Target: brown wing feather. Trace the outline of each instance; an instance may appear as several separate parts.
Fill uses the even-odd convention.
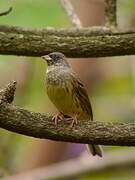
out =
[[[80,79],[75,75],[77,74],[71,73],[72,78],[71,76],[73,88],[73,95],[75,92],[75,96],[76,96],[78,100],[81,105],[81,108],[87,113],[88,113],[92,121],[93,119],[93,114],[91,104],[86,90]]]

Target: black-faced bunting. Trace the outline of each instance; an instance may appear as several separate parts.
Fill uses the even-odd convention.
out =
[[[69,121],[69,119],[71,120],[71,124],[70,126],[72,127],[77,124],[78,121],[85,120],[89,120],[93,121],[93,114],[91,104],[85,87],[77,75],[73,70],[67,60],[64,54],[63,54],[59,52],[54,52],[47,55],[41,57],[46,60],[47,64],[46,79],[46,83],[47,93],[50,99],[55,106],[58,110],[58,112],[53,118],[56,126],[58,122],[58,121],[63,119],[65,115]],[[97,155],[101,157],[102,157],[102,150],[100,146],[92,144],[93,145],[89,144],[86,146],[93,156]]]

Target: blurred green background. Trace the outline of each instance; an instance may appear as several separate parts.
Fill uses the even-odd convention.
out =
[[[135,63],[134,56],[130,57],[121,57],[98,59],[98,61],[103,61],[104,65],[103,70],[103,78],[95,83],[91,90],[90,94],[92,101],[94,111],[95,119],[103,121],[119,121],[131,122],[134,120],[135,104]],[[46,64],[40,58],[8,56],[0,56],[0,86],[2,87],[12,80],[16,80],[18,83],[14,104],[27,109],[37,112],[49,112],[52,106],[46,94],[44,79],[45,75]],[[30,28],[44,28],[50,26],[58,28],[66,27],[70,27],[71,24],[61,5],[59,0],[8,0],[0,0],[0,11],[3,11],[7,9],[11,6],[13,7],[13,11],[7,16],[0,17],[0,24],[12,25]],[[0,129],[0,167],[2,174],[12,174],[19,171],[28,151],[30,151],[33,145],[39,139],[36,139],[19,135]],[[135,25],[134,21],[135,17],[134,11],[135,7],[135,0],[118,0],[118,20],[121,27],[127,29],[130,27]],[[133,175],[135,175],[134,168],[125,168],[123,174],[123,169],[101,173],[98,175],[94,174],[90,177],[78,177],[79,180],[88,179],[127,179],[134,179]],[[120,149],[119,147],[111,147],[106,150]]]

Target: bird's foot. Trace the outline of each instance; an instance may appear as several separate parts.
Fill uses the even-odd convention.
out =
[[[65,120],[71,120],[70,128],[74,127],[75,123],[77,125],[78,124],[77,117],[78,116],[73,116],[75,117],[70,117]]]
[[[64,115],[60,112],[57,113],[57,114],[53,116],[52,120],[53,120],[55,125],[57,126],[59,120],[60,121],[64,119]]]

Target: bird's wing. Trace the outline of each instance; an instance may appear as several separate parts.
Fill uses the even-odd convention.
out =
[[[73,73],[70,73],[72,81],[73,90],[73,94],[75,94],[75,95],[78,99],[80,103],[83,110],[90,115],[92,121],[93,119],[93,114],[91,104],[86,90],[84,85],[83,85],[81,81],[77,76],[76,74],[72,72]]]

